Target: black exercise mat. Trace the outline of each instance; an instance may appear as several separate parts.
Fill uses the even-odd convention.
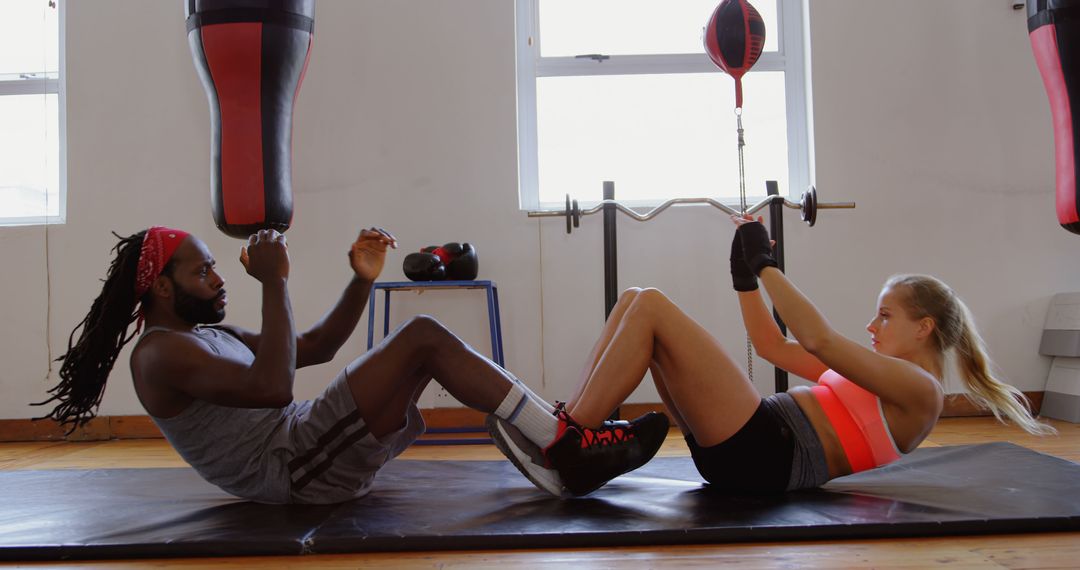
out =
[[[381,472],[370,496],[334,506],[262,505],[234,499],[199,479],[191,469],[137,469],[14,471],[0,473],[0,559],[39,559],[298,554],[368,551],[636,545],[746,541],[916,536],[1068,530],[1080,530],[1080,465],[1010,444],[992,444],[921,449],[889,467],[835,480],[824,488],[771,497],[731,496],[703,485],[689,458],[660,458],[583,499],[559,500],[534,489],[507,461],[393,461]]]

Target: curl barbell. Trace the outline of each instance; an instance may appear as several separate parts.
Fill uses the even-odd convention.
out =
[[[674,205],[709,205],[734,216],[742,213],[712,198],[677,198],[666,201],[644,214],[639,214],[630,207],[615,200],[602,200],[594,207],[582,210],[579,206],[577,200],[572,200],[567,193],[563,210],[549,210],[527,211],[528,217],[565,217],[567,234],[571,233],[573,228],[580,227],[580,217],[591,215],[602,211],[605,205],[611,205],[621,212],[638,221],[646,221],[652,219],[661,212]],[[799,202],[793,202],[781,196],[769,196],[747,209],[746,214],[753,214],[775,202],[780,202],[786,207],[800,210],[800,219],[813,227],[817,220],[818,209],[852,209],[856,207],[854,202],[819,202],[815,186],[811,186],[802,195]]]
[[[811,227],[815,226],[819,204],[818,205],[816,188],[811,185],[807,191],[802,196],[800,200],[800,217],[802,221],[806,223]]]
[[[576,199],[571,201],[569,194],[567,193],[566,198],[564,214],[566,218],[566,231],[568,235],[572,232],[572,227],[576,228],[579,227],[580,223],[581,210]]]

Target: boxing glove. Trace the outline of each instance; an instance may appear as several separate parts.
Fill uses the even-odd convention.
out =
[[[478,257],[474,246],[468,243],[460,244],[456,242],[451,242],[440,246],[427,246],[417,253],[413,253],[406,256],[403,268],[406,275],[410,280],[419,281],[452,280],[475,280],[478,274]]]
[[[446,279],[446,268],[442,260],[438,255],[424,251],[409,254],[405,258],[403,264],[403,270],[407,278],[413,281],[437,281]]]
[[[478,258],[475,248],[469,243],[460,244],[456,242],[450,242],[429,252],[441,259],[446,268],[446,278],[450,280],[475,280],[478,273]],[[424,251],[429,251],[426,247]]]
[[[446,264],[447,278],[453,280],[475,280],[478,274],[478,256],[474,246],[469,243],[460,244],[454,243],[448,243],[442,248],[450,254],[449,260],[443,259]]]

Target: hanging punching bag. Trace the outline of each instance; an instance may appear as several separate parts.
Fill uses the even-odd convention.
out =
[[[758,11],[746,0],[723,0],[713,12],[706,26],[704,40],[706,52],[715,64],[734,78],[736,86],[736,108],[742,108],[742,89],[741,78],[756,62],[760,56],[765,42],[765,25]]]
[[[293,214],[291,178],[291,138],[293,109],[307,66],[313,35],[314,0],[185,0],[185,13],[190,51],[209,101],[211,124],[211,206],[216,226],[229,236],[244,238],[260,229],[287,230]]]
[[[1027,0],[1028,29],[1034,55],[1050,102],[1055,142],[1056,188],[1056,209],[1059,223],[1068,231],[1080,234],[1080,188],[1077,184],[1076,169],[1077,159],[1080,154],[1080,132],[1078,118],[1080,111],[1080,0]]]

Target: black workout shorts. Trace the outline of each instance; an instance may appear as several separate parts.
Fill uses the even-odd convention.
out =
[[[745,425],[730,438],[719,444],[706,448],[698,445],[692,434],[685,436],[695,464],[702,477],[717,491],[739,493],[783,493],[787,489],[792,470],[793,457],[795,449],[795,437],[787,423],[780,414],[779,405],[773,398],[764,398]]]

